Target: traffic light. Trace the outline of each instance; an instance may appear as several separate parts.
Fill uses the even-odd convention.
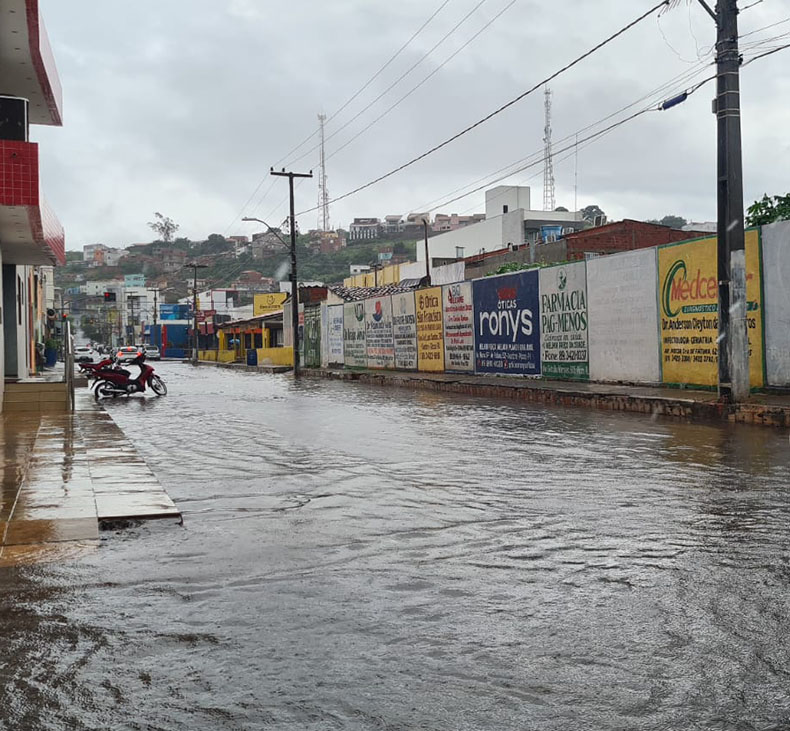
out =
[[[66,321],[65,320],[69,317],[68,313],[64,313],[66,312],[62,313],[62,320]]]
[[[104,300],[106,302],[115,302],[116,300],[116,293],[114,292],[105,291],[103,294]]]

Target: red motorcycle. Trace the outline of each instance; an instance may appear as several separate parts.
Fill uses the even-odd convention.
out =
[[[160,377],[155,374],[154,368],[145,363],[145,356],[143,352],[138,352],[137,356],[128,363],[140,368],[140,373],[135,379],[129,370],[119,367],[112,368],[108,367],[96,372],[97,381],[94,387],[94,394],[96,399],[111,397],[115,398],[120,395],[128,396],[134,393],[143,393],[148,386],[156,396],[163,396],[167,394],[167,387]]]
[[[109,368],[113,365],[114,360],[111,358],[105,358],[98,363],[81,362],[77,364],[79,368],[79,372],[87,377],[89,381],[96,378],[99,371]]]

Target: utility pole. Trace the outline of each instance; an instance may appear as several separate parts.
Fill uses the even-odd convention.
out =
[[[198,321],[197,298],[197,270],[200,268],[207,268],[207,265],[202,265],[196,262],[192,262],[186,266],[193,268],[193,351],[192,364],[197,367],[198,361]]]
[[[153,327],[152,334],[154,337],[152,344],[158,346],[156,347],[161,347],[161,342],[157,343],[155,334],[158,321],[158,289],[154,288],[146,291],[153,292],[154,296],[153,319]]]
[[[427,217],[423,217],[422,221],[424,228],[424,248],[426,263],[426,280],[427,286],[431,287],[431,268],[429,255],[428,236],[428,227],[429,223]]]
[[[748,350],[744,221],[739,76],[741,62],[738,45],[737,0],[718,0],[715,13],[705,0],[698,0],[717,25],[717,90],[714,108],[717,119],[717,266],[718,292],[718,386],[720,401],[739,403],[747,399],[750,392],[750,379]]]
[[[291,245],[290,249],[291,261],[291,300],[292,322],[293,358],[293,370],[294,376],[299,376],[299,349],[298,326],[298,290],[296,248],[296,229],[294,195],[294,178],[312,178],[312,171],[306,174],[302,173],[297,173],[290,171],[286,172],[284,168],[280,171],[275,171],[271,167],[270,172],[272,176],[288,177],[289,181],[290,209],[290,229]]]

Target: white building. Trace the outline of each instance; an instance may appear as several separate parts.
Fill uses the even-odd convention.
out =
[[[458,259],[490,251],[531,245],[560,237],[566,233],[583,229],[585,225],[580,212],[554,211],[536,211],[530,209],[530,188],[526,186],[499,186],[486,191],[486,217],[484,221],[431,237],[428,241],[429,255],[432,262]],[[417,246],[417,261],[425,260],[424,247]]]

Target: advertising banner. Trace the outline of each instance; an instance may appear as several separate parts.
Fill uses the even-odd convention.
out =
[[[762,227],[762,251],[764,267],[766,362],[767,384],[775,386],[790,387],[790,221],[782,221]]]
[[[320,359],[322,368],[327,368],[329,361],[328,356],[329,352],[328,341],[328,306],[325,301],[320,304],[320,316],[321,320],[320,324],[321,330],[321,334]]]
[[[417,370],[417,338],[415,304],[415,295],[411,292],[392,295],[392,310],[393,332],[395,355],[395,369]]]
[[[307,306],[304,310],[304,363],[305,367],[319,367],[321,363],[321,354],[320,350],[321,338],[321,319],[320,306]]]
[[[541,314],[541,360],[543,378],[551,378],[585,380],[589,378],[588,323],[586,270],[585,261],[549,267],[539,270]]]
[[[594,258],[587,261],[588,314],[589,328],[590,378],[599,381],[621,381],[641,383],[655,383],[660,381],[659,356],[656,248],[649,248]]]
[[[510,275],[479,279],[472,282],[475,320],[475,346],[476,371],[480,373],[502,373],[520,375],[540,375],[540,327],[539,278],[537,269]]]
[[[658,288],[660,325],[662,381],[670,383],[716,386],[718,381],[718,328],[717,239],[713,237],[658,248]],[[749,340],[750,380],[753,387],[763,386],[763,315],[759,235],[757,230],[749,230],[745,234],[746,258],[747,331]]]
[[[343,338],[344,364],[349,367],[363,368],[367,366],[365,319],[365,309],[364,302],[347,303],[343,305]]]
[[[257,316],[280,310],[288,296],[286,293],[267,293],[263,294],[254,294],[253,316]]]
[[[418,359],[418,370],[423,371],[440,372],[444,370],[443,321],[442,314],[442,293],[441,286],[415,291],[415,305]]]
[[[470,372],[474,371],[475,354],[474,341],[474,312],[471,282],[461,282],[448,285],[443,287],[443,315],[445,358],[445,370],[450,371]]]
[[[386,368],[391,369],[395,367],[392,313],[392,302],[389,296],[365,300],[365,312],[367,363],[368,367],[379,369]]]
[[[332,305],[327,307],[328,313],[327,339],[328,365],[343,365],[344,361],[344,334],[343,330],[344,320],[344,305]]]

